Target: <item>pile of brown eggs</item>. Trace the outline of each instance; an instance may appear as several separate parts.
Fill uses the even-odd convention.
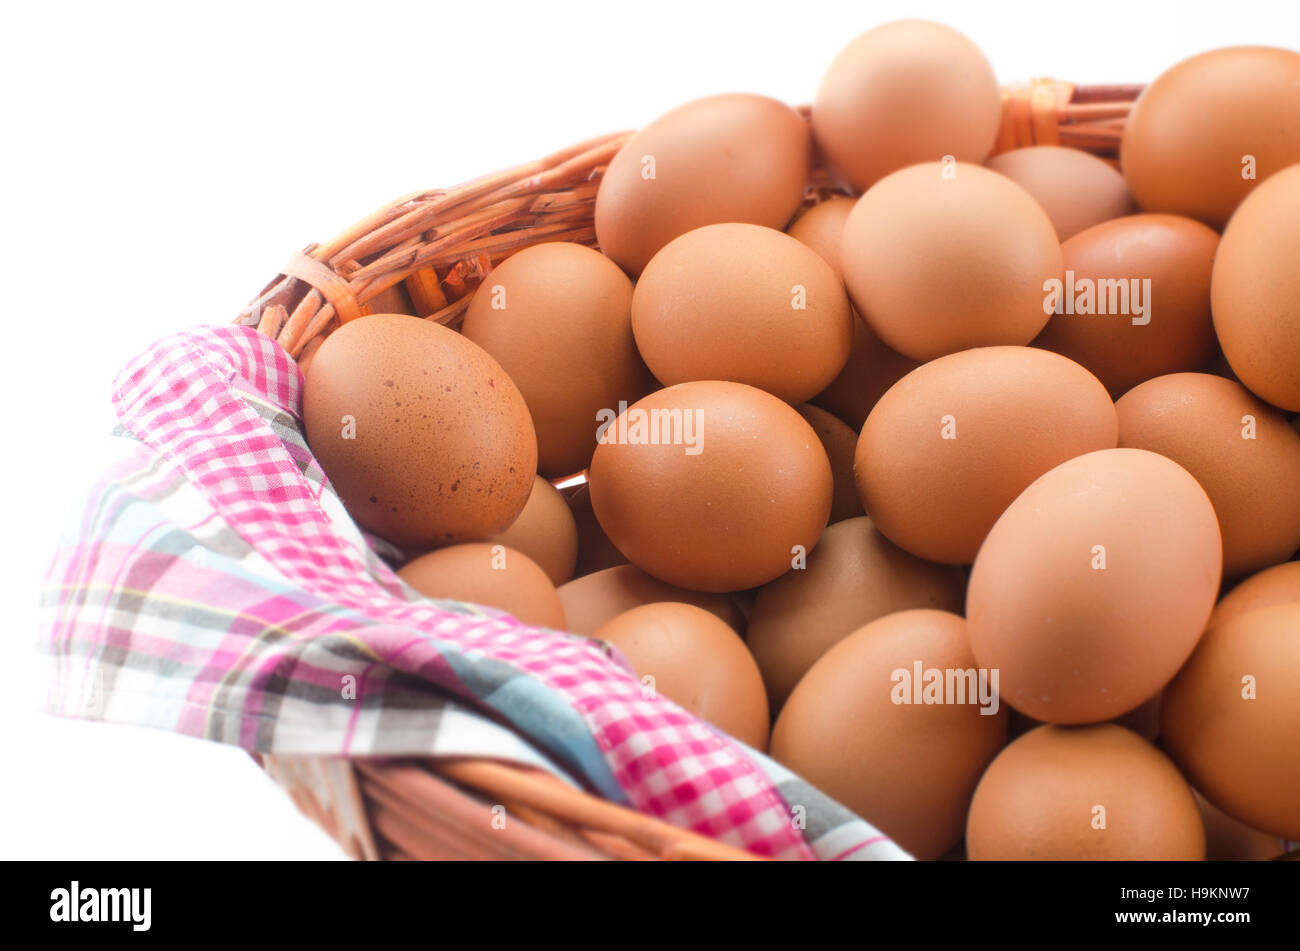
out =
[[[332,333],[310,363],[304,404],[308,441],[356,522],[414,556],[399,572],[420,593],[503,609],[523,621],[612,642],[646,685],[784,764],[924,858],[1272,858],[1300,839],[1300,562],[1300,436],[1289,416],[1300,411],[1300,53],[1262,47],[1215,50],[1176,65],[1145,90],[1125,128],[1119,169],[1082,150],[1037,146],[991,157],[1002,106],[991,66],[966,37],[938,24],[910,20],[876,28],[847,46],[825,76],[808,121],[784,104],[756,95],[720,95],[678,107],[631,138],[605,170],[594,209],[599,251],[568,243],[538,243],[502,262],[474,295],[459,333],[407,314],[360,317]],[[816,150],[845,193],[802,210]]]

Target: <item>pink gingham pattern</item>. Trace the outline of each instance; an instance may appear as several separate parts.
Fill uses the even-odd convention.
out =
[[[304,445],[283,435],[297,425],[303,379],[295,363],[273,342],[249,328],[222,326],[182,332],[161,341],[129,364],[117,378],[113,400],[122,428],[182,475],[220,521],[292,590],[257,602],[258,622],[281,625],[310,612],[312,637],[345,633],[374,661],[375,682],[396,671],[483,702],[489,690],[468,685],[457,671],[486,659],[543,690],[537,697],[508,678],[492,682],[494,710],[512,712],[559,701],[580,718],[627,802],[639,810],[762,855],[784,858],[905,857],[891,842],[765,758],[713,729],[664,698],[644,694],[639,680],[598,641],[528,626],[494,612],[419,598],[368,548]],[[209,652],[184,701],[185,716],[200,716],[203,724],[177,721],[176,729],[213,736],[212,713],[221,686],[247,649],[242,632]],[[84,597],[76,597],[79,578],[66,567],[84,560],[78,548],[56,568],[52,649],[73,655],[69,645],[104,639],[84,618]],[[293,697],[283,685],[271,688],[269,676],[259,679],[254,726],[240,726],[238,742],[256,749],[273,699]],[[152,644],[120,625],[114,636],[135,653],[177,656],[176,643],[195,635],[169,629]],[[814,836],[792,817],[791,804],[781,790],[799,788],[800,798],[823,803],[821,827]],[[376,747],[374,723],[364,729],[359,711],[350,720],[337,752],[358,753]],[[305,685],[328,682],[335,658],[296,663],[294,673]],[[123,564],[139,564],[140,552],[123,550]],[[281,432],[268,423],[268,414],[284,416]],[[546,750],[549,740],[543,731],[529,738]],[[518,715],[514,727],[529,734],[527,716]],[[98,563],[110,546],[103,543],[94,552]]]

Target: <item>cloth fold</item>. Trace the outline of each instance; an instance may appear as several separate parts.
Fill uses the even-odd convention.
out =
[[[42,644],[56,661],[48,708],[55,713],[157,727],[277,755],[478,755],[504,758],[544,768],[602,796],[761,855],[783,858],[907,858],[892,841],[764,756],[738,743],[661,697],[644,695],[639,681],[601,641],[532,627],[474,605],[424,599],[400,581],[348,515],[304,441],[299,415],[303,377],[279,345],[248,328],[216,325],[170,335],[129,363],[114,383],[118,456],[97,479],[60,544],[42,595]]]

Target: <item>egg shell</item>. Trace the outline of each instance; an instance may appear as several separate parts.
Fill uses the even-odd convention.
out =
[[[537,433],[539,472],[550,477],[568,476],[586,467],[595,448],[598,411],[638,399],[652,387],[652,379],[637,351],[631,328],[632,283],[614,263],[593,249],[567,242],[548,242],[522,249],[493,270],[474,295],[464,318],[462,333],[499,361],[524,395]]]
[[[1004,175],[1028,191],[1043,208],[1052,222],[1059,240],[1063,242],[1093,225],[1134,213],[1137,209],[1123,176],[1111,165],[1094,155],[1079,149],[1047,145],[1016,149],[996,155],[987,160],[985,167]]]
[[[555,588],[541,567],[522,553],[499,544],[485,543],[466,543],[437,550],[418,557],[401,568],[397,574],[408,584],[427,598],[454,600],[502,610],[526,624],[558,630],[566,630],[566,621],[562,605]]]
[[[796,407],[797,411],[814,430],[827,454],[831,466],[833,481],[833,491],[830,524],[864,514],[854,479],[853,470],[858,434],[846,424],[826,411],[807,403]]]
[[[737,632],[744,632],[745,621],[741,611],[731,598],[723,594],[689,591],[657,580],[629,563],[604,569],[577,578],[559,587],[558,593],[564,608],[569,631],[590,636],[600,627],[618,615],[642,605],[664,602],[688,603],[709,611]]]
[[[897,171],[880,181],[861,197],[845,223],[841,246],[841,266],[853,306],[888,347],[919,362],[971,347],[1027,344],[1040,332],[1050,316],[1045,306],[1047,281],[1061,279],[1063,271],[1060,245],[1050,219],[1029,193],[1004,176],[975,164],[928,162]]]
[[[572,579],[578,555],[578,533],[572,512],[560,493],[550,482],[538,476],[524,509],[509,528],[495,536],[491,541],[514,549],[528,556],[542,568],[555,586]]]
[[[1263,182],[1240,206],[1223,235],[1213,270],[1212,301],[1214,326],[1226,358],[1241,382],[1264,400],[1289,412],[1300,411],[1300,268],[1295,264],[1300,258],[1300,163]],[[1300,78],[1294,88],[1300,97]],[[1300,136],[1300,122],[1295,123],[1296,133]]]
[[[1213,611],[1208,626],[1213,627],[1241,615],[1260,608],[1291,603],[1300,603],[1300,562],[1293,561],[1273,566],[1257,573],[1244,580],[1221,598]]]
[[[1280,563],[1300,548],[1300,437],[1282,415],[1234,382],[1210,374],[1182,373],[1157,377],[1134,388],[1117,402],[1120,446],[1155,451],[1177,462],[1195,477],[1210,498],[1218,517],[1223,543],[1224,576],[1235,577]]]
[[[637,347],[656,378],[667,385],[699,380],[729,380],[757,387],[795,404],[814,396],[832,381],[847,361],[852,340],[853,317],[843,287],[830,266],[815,251],[784,233],[757,225],[726,223],[695,229],[671,241],[651,259],[637,283],[632,303],[632,325]]]
[[[947,154],[967,162],[983,162],[994,146],[1002,115],[1000,90],[991,65],[974,43],[951,27],[929,21],[913,19],[886,23],[859,36],[834,59],[819,88],[812,109],[812,124],[817,143],[831,164],[855,188],[863,190],[893,171],[920,162],[937,161]]]
[[[1210,307],[1210,283],[1219,237],[1212,229],[1189,218],[1159,214],[1142,214],[1108,221],[1077,234],[1061,246],[1068,280],[1062,290],[1078,303],[1080,295],[1091,294],[1096,301],[1105,293],[1107,311],[1124,309],[1127,298],[1128,313],[1065,313],[1054,314],[1033,345],[1064,354],[1094,372],[1116,399],[1143,381],[1164,374],[1205,369],[1214,359],[1217,347]],[[1136,313],[1139,298],[1145,314]],[[1140,297],[1132,296],[1135,285]]]
[[[1000,669],[1002,699],[1022,712],[1047,723],[1074,724],[1113,720],[1152,698],[1170,680],[1193,650],[1207,622],[1218,589],[1222,559],[1218,523],[1207,494],[1187,471],[1163,456],[1134,448],[1092,452],[1061,464],[1038,479],[1007,508],[988,535],[974,563],[967,594],[967,615],[972,648],[982,667]]]
[[[304,388],[303,411],[308,443],[350,514],[359,524],[400,547],[417,550],[435,545],[487,538],[509,525],[526,505],[537,466],[536,438],[524,399],[503,368],[488,354],[456,331],[407,315],[372,315],[350,321],[329,335],[313,356]]]
[[[1205,859],[1205,831],[1191,790],[1173,764],[1155,746],[1128,730],[1107,723],[1085,727],[1040,726],[1009,744],[991,764],[976,788],[967,822],[966,845],[970,860],[1160,860],[1199,861]]]
[[[1091,451],[1116,448],[1118,425],[1113,403],[1098,380],[1077,363],[1046,351],[1025,347],[991,347],[963,351],[933,360],[904,377],[877,402],[863,427],[855,455],[855,479],[864,507],[882,533],[901,548],[925,559],[952,564],[969,564],[998,517],[1023,489],[1057,464]]]
[[[1242,200],[1259,184],[1284,167],[1300,161],[1300,99],[1300,52],[1261,46],[1239,46],[1209,51],[1179,62],[1149,84],[1134,105],[1124,127],[1120,155],[1125,177],[1142,210],[1175,213],[1193,217],[1221,230]],[[1254,157],[1253,175],[1245,162],[1247,155]]]
[[[855,315],[853,337],[849,357],[842,371],[825,389],[809,402],[824,409],[843,421],[856,431],[860,431],[870,411],[883,394],[900,379],[920,365],[917,361],[905,357],[886,346],[867,325],[861,317]]]
[[[1300,604],[1283,604],[1251,611],[1214,626],[1205,635],[1194,654],[1166,690],[1162,715],[1162,734],[1166,750],[1196,788],[1213,804],[1250,828],[1300,841],[1300,688]]]
[[[1279,857],[1286,851],[1286,840],[1248,827],[1224,813],[1199,794],[1193,791],[1206,831],[1208,861],[1268,861]]]
[[[745,638],[763,674],[772,710],[779,710],[797,683],[813,664],[843,638],[877,618],[903,610],[925,608],[961,613],[965,589],[965,574],[960,569],[928,563],[899,549],[876,530],[869,518],[856,517],[830,525],[808,557],[806,566],[789,572],[759,588]]]
[[[1006,741],[1006,707],[986,715],[977,695],[974,702],[911,702],[915,695],[900,674],[911,676],[918,661],[922,670],[963,671],[974,668],[962,617],[941,611],[919,610],[893,613],[860,628],[834,646],[803,676],[772,727],[771,757],[876,826],[918,859],[937,859],[959,842],[972,793],[983,771]]]
[[[601,180],[594,208],[594,226],[601,250],[631,275],[637,276],[656,252],[672,239],[698,227],[723,222],[745,222],[783,230],[799,207],[812,166],[811,136],[806,121],[789,106],[767,97],[745,94],[725,94],[697,100],[674,109],[631,137],[612,159]]]
[[[709,611],[687,603],[661,602],[635,607],[604,623],[593,636],[611,643],[622,653],[644,684],[695,715],[760,752],[767,748],[770,723],[766,696],[757,666],[735,631]]]
[[[589,474],[593,511],[612,542],[636,565],[660,580],[693,590],[724,592],[758,586],[786,572],[799,553],[811,550],[828,521],[834,484],[828,458],[815,432],[792,407],[764,391],[738,383],[703,380],[666,387],[637,402],[606,431],[594,455]]]
[[[820,202],[801,213],[789,227],[786,233],[815,251],[833,270],[837,278],[842,278],[839,256],[840,243],[845,221],[854,206],[854,199],[836,196]]]
[[[589,486],[585,482],[568,491],[566,498],[574,519],[578,537],[578,558],[572,577],[579,578],[610,567],[628,564],[627,559],[613,544],[600,526],[591,507]]]

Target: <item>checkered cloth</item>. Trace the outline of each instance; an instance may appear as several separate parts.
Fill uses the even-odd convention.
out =
[[[646,697],[636,676],[602,642],[534,627],[474,605],[424,599],[398,579],[345,511],[303,439],[299,418],[302,378],[297,366],[277,344],[248,328],[218,325],[168,336],[127,365],[115,383],[118,455],[93,487],[58,549],[42,598],[43,643],[56,662],[49,707],[55,713],[152,726],[280,755],[477,755],[510,759],[548,770],[614,801],[759,854],[783,858],[907,858],[893,842],[764,756],[713,729],[664,698]]]

